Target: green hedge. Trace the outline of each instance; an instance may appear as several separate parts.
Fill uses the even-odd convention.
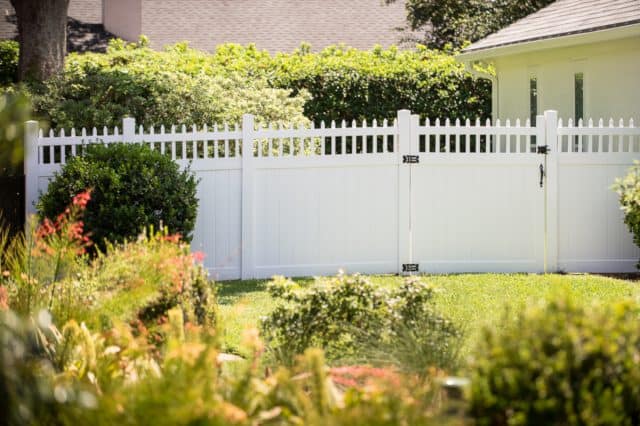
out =
[[[135,44],[114,40],[105,54],[89,53],[68,55],[65,74],[35,91],[35,110],[55,127],[119,126],[123,115],[131,115],[144,126],[200,123],[239,122],[243,112],[254,113],[259,122],[304,122],[306,117],[312,120],[393,119],[399,109],[408,108],[424,117],[435,118],[487,118],[490,113],[491,86],[489,80],[475,79],[453,55],[418,46],[415,50],[382,49],[378,47],[367,52],[342,46],[329,47],[318,53],[311,53],[306,45],[292,53],[271,55],[252,46],[222,45],[212,54],[189,48],[185,42],[173,45],[160,52],[149,49],[144,39]]]
[[[491,109],[491,86],[488,80],[474,79],[452,55],[420,47],[414,51],[403,51],[393,48],[386,50],[378,48],[368,51],[336,46],[327,48],[318,54],[305,53],[302,49],[298,54],[278,55],[275,59],[278,71],[274,79],[275,86],[293,89],[294,93],[308,91],[312,97],[305,105],[305,115],[313,120],[352,119],[393,119],[399,109],[409,109],[413,112],[429,118],[472,119],[489,117]]]
[[[451,53],[427,49],[423,46],[417,45],[415,50],[400,50],[395,47],[387,49],[377,47],[367,51],[350,48],[344,45],[328,47],[317,53],[312,53],[309,46],[304,44],[293,53],[280,53],[273,56],[250,45],[245,47],[235,44],[227,44],[218,47],[211,58],[212,64],[222,72],[228,71],[239,72],[251,78],[258,77],[267,79],[273,87],[289,89],[296,93],[310,93],[311,97],[304,105],[305,115],[312,120],[393,119],[399,109],[408,108],[426,118],[489,118],[491,110],[491,82],[486,79],[475,79]]]
[[[211,55],[188,48],[182,43],[160,52],[151,50],[145,43],[131,44],[117,40],[112,42],[106,54],[95,53],[71,54],[67,57],[66,68],[64,74],[49,81],[42,87],[35,89],[34,101],[36,112],[55,128],[116,126],[121,124],[122,118],[127,115],[134,117],[138,123],[147,126],[182,124],[210,124],[226,122],[240,122],[243,113],[253,113],[259,122],[304,122],[303,107],[306,97],[302,94],[290,97],[290,91],[271,87],[264,78],[247,78],[243,74],[229,70],[222,72],[211,64]]]

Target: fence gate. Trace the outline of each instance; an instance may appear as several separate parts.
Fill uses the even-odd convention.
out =
[[[540,147],[545,139],[544,126],[532,127],[530,123],[490,127],[460,125],[420,123],[415,115],[410,120],[412,143],[411,154],[403,156],[403,166],[409,168],[410,190],[410,263],[405,269],[429,273],[486,272],[542,272],[545,268],[545,149]],[[545,117],[538,117],[539,124]]]

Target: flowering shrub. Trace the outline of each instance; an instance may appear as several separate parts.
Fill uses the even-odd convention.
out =
[[[5,287],[13,309],[22,314],[26,314],[40,308],[56,309],[60,307],[85,303],[90,296],[91,289],[83,285],[82,291],[74,291],[72,296],[69,291],[73,284],[61,284],[72,281],[82,269],[83,256],[87,247],[91,246],[92,242],[84,229],[83,217],[87,204],[91,197],[91,191],[83,191],[74,196],[71,203],[53,220],[47,219],[38,224],[32,220],[25,237],[18,236],[11,242],[5,239],[0,239],[0,247],[2,251],[0,262]]]
[[[99,299],[93,303],[90,311],[85,314],[76,313],[76,318],[83,320],[95,327],[109,328],[113,321],[125,321],[132,325],[137,334],[145,335],[156,346],[164,337],[160,326],[166,323],[168,311],[179,306],[184,315],[185,323],[215,328],[216,320],[216,302],[213,287],[201,262],[203,257],[202,252],[191,253],[189,245],[176,235],[169,235],[166,228],[161,232],[149,232],[140,236],[136,241],[121,245],[109,245],[105,253],[97,256],[91,263],[91,267],[87,273],[87,280],[94,283]]]
[[[433,297],[433,289],[417,280],[409,279],[398,289],[385,289],[374,286],[364,277],[359,275],[349,276],[340,275],[328,280],[320,280],[309,289],[300,289],[294,282],[278,276],[267,286],[271,295],[284,301],[262,322],[262,329],[269,345],[278,360],[290,364],[296,355],[303,353],[309,347],[323,348],[330,360],[354,360],[372,363],[390,364],[416,372],[426,372],[429,366],[451,368],[455,366],[460,332],[451,322],[434,311],[430,304]]]
[[[72,204],[68,207],[53,221],[45,217],[36,229],[35,246],[33,250],[33,255],[37,257],[43,255],[65,257],[68,255],[75,256],[84,254],[86,247],[90,246],[91,242],[88,235],[84,234],[84,223],[79,218],[86,208],[88,201],[91,199],[90,190],[75,195],[72,200]],[[53,281],[57,280],[57,275],[54,275]]]

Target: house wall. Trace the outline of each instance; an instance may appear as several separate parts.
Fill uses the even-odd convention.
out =
[[[142,33],[149,37],[153,48],[159,48],[180,41],[189,40],[192,47],[210,51],[220,44],[230,42],[243,44],[254,43],[260,48],[274,52],[295,50],[303,41],[311,43],[313,50],[318,50],[328,45],[343,42],[354,47],[366,49],[378,44],[386,46],[400,43],[405,35],[395,29],[406,25],[406,13],[404,0],[385,5],[383,0],[351,0],[347,2],[340,0],[142,0]],[[107,0],[108,5],[115,0]]]
[[[104,20],[104,25],[106,30],[125,40],[133,41],[137,41],[140,35],[143,34],[141,27],[142,19],[142,0],[104,0],[103,6]]]
[[[69,5],[68,16],[69,16],[85,23],[102,23],[102,0],[71,0]]]
[[[529,117],[529,76],[536,75],[538,82],[538,113],[548,109],[558,110],[560,117],[566,120],[575,116],[574,105],[574,74],[578,72],[584,73],[584,118],[605,119],[633,118],[636,123],[640,123],[640,37],[629,38],[564,48],[559,48],[499,58],[495,60],[498,84],[497,102],[494,102],[494,118],[509,119],[525,119]]]
[[[71,0],[69,5],[68,16],[76,19],[84,23],[102,23],[102,0]],[[9,0],[0,0],[0,39],[10,39],[16,37],[17,33],[17,29],[15,23],[15,12]]]

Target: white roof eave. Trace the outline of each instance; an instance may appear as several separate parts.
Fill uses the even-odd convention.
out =
[[[636,36],[640,36],[640,23],[577,34],[569,34],[504,45],[475,50],[465,51],[461,52],[457,57],[461,62],[487,61],[498,57],[531,52],[555,48],[568,47],[578,45],[631,37]]]

